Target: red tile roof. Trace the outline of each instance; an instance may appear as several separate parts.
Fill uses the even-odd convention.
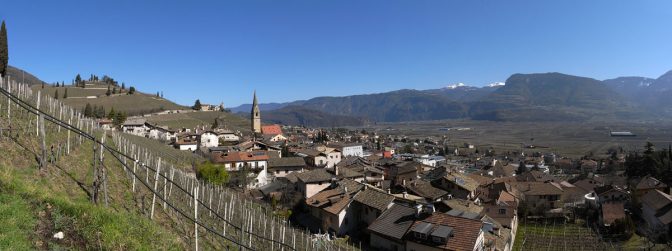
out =
[[[280,125],[275,124],[273,125],[263,125],[261,129],[262,130],[262,134],[267,135],[274,135],[281,134],[283,133],[281,128]]]
[[[614,223],[616,219],[621,219],[625,218],[624,206],[623,203],[603,203],[602,206],[602,212],[603,224],[608,225],[610,225]]]

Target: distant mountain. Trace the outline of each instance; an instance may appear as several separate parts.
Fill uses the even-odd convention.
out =
[[[274,110],[286,107],[290,103],[261,103],[263,104],[259,104],[260,111],[265,111]],[[245,112],[251,112],[252,106],[252,104],[243,104],[237,107],[229,108],[232,112],[236,113]]]
[[[505,85],[486,97],[470,105],[470,117],[475,119],[498,120],[553,121],[560,120],[585,120],[597,118],[613,118],[634,115],[633,107],[619,94],[600,81],[594,79],[557,73],[543,73],[539,74],[514,74],[507,80]]]
[[[621,77],[613,79],[607,79],[602,82],[616,92],[631,100],[636,102],[642,95],[648,95],[648,90],[651,84],[656,80],[651,78],[631,76],[632,77]]]
[[[475,101],[487,96],[488,95],[503,86],[503,83],[494,83],[484,87],[478,87],[468,86],[464,84],[460,83],[458,84],[450,85],[446,87],[439,89],[435,89],[425,90],[424,92],[442,95],[447,98],[454,101],[465,102]]]
[[[385,121],[390,122],[447,119],[460,118],[465,117],[467,109],[463,104],[449,99],[441,95],[415,90],[400,90],[391,92],[363,95],[359,95],[340,97],[319,97],[304,101],[291,102],[291,105],[297,105],[311,109],[333,114],[368,118],[373,121]]]
[[[299,106],[285,106],[285,107],[265,113],[262,113],[262,118],[265,123],[275,123],[289,125],[294,125],[310,127],[330,127],[353,126],[361,126],[366,123],[366,119],[351,116],[335,115]]]
[[[16,81],[25,83],[29,85],[40,85],[45,82],[43,81],[31,74],[20,69],[10,65],[10,66],[7,67],[7,74],[12,80],[16,80]]]
[[[575,121],[617,119],[635,119],[649,116],[650,110],[644,109],[642,103],[632,101],[637,90],[655,85],[665,90],[664,86],[672,86],[672,76],[665,76],[656,80],[639,77],[626,77],[602,81],[590,78],[557,73],[539,73],[535,74],[513,74],[504,83],[496,82],[483,87],[475,87],[460,83],[447,86],[443,88],[426,90],[411,90],[407,89],[383,93],[337,97],[322,97],[285,103],[275,103],[261,106],[268,112],[264,114],[271,114],[279,109],[290,106],[296,106],[335,115],[365,118],[371,121],[391,122],[466,118],[468,119],[514,121]],[[252,106],[244,105],[232,110],[249,111]],[[654,101],[660,103],[664,101]]]

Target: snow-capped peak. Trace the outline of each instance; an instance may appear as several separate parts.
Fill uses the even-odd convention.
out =
[[[503,86],[506,84],[503,82],[496,82],[489,84],[486,86],[491,87],[496,87]]]
[[[449,85],[443,88],[446,89],[455,89],[459,87],[462,87],[467,86],[463,83],[458,83],[450,85]]]

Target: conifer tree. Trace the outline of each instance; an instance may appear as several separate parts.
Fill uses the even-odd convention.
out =
[[[196,110],[200,110],[201,108],[201,103],[199,99],[198,98],[195,102],[194,106],[192,106],[192,109]]]
[[[65,93],[64,91],[63,99],[69,98],[68,97],[68,88],[65,88]]]
[[[56,90],[54,95],[54,99],[58,99],[59,97],[59,95],[58,90]]]
[[[135,91],[135,87],[131,86],[129,89],[128,94],[130,95],[134,94],[136,90]]]
[[[84,110],[84,115],[87,117],[93,117],[93,113],[91,105],[88,103],[87,103]]]
[[[112,107],[107,117],[108,119],[112,119],[115,118],[116,114],[113,107]]]
[[[8,65],[8,52],[7,33],[6,28],[4,20],[3,20],[1,25],[0,28],[0,76],[6,76],[6,72]]]

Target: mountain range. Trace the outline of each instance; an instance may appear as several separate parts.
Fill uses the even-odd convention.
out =
[[[292,107],[292,111],[302,106],[304,112],[311,110],[346,118],[357,117],[372,122],[390,122],[451,119],[465,119],[507,121],[579,121],[602,120],[658,119],[672,114],[672,74],[672,70],[655,79],[642,77],[621,77],[602,81],[591,78],[557,73],[512,74],[504,83],[494,83],[479,88],[460,83],[437,89],[421,90],[406,89],[382,93],[336,97],[322,97],[283,103],[260,104],[260,109],[268,114],[275,110],[284,115],[286,107]],[[233,112],[248,113],[252,106],[247,104],[232,108]],[[279,122],[291,122],[280,117],[273,118]]]

